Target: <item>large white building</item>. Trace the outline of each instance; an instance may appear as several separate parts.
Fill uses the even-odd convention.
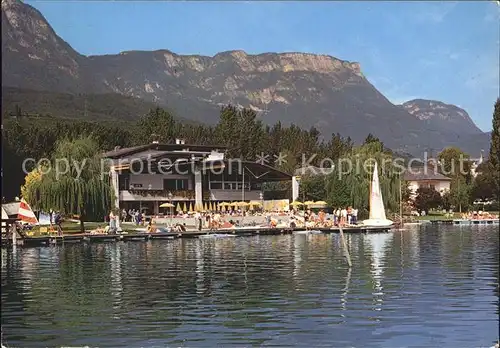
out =
[[[292,176],[264,164],[236,159],[226,159],[226,148],[221,146],[214,146],[186,144],[181,140],[177,139],[175,144],[160,144],[156,142],[149,144],[128,148],[117,148],[101,155],[109,161],[112,184],[116,194],[115,207],[122,209],[141,209],[153,214],[159,214],[159,205],[167,202],[172,204],[185,203],[193,207],[200,207],[207,203],[216,204],[220,202],[263,200],[264,193],[262,189],[262,182],[291,181]]]
[[[414,195],[418,189],[424,187],[429,187],[434,189],[442,195],[447,191],[451,190],[450,189],[451,178],[439,173],[430,166],[422,166],[424,167],[411,168],[411,170],[407,170],[404,175],[404,179],[408,182],[408,185],[411,190]]]

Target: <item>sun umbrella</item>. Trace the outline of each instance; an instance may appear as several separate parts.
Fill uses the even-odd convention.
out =
[[[205,201],[203,209],[204,211],[208,211],[209,210],[207,205],[207,201],[206,203]]]
[[[315,204],[315,202],[313,201],[307,201],[303,203],[305,204],[303,205],[307,206]]]
[[[236,206],[239,207],[245,207],[249,206],[249,203],[242,201],[238,202],[236,202]]]
[[[295,206],[301,206],[305,204],[299,201],[292,201],[294,202],[290,203],[290,205]]]
[[[316,205],[327,205],[327,202],[323,201],[317,201],[313,203]]]
[[[192,202],[189,202],[189,212],[193,212]]]
[[[176,211],[179,212],[181,211],[181,206],[179,202],[176,207]]]
[[[183,204],[183,210],[181,211],[186,212],[187,212],[187,205],[185,201]]]
[[[227,211],[227,207],[229,206],[229,203],[225,202],[222,202],[217,205],[221,208],[222,211]]]
[[[173,204],[169,203],[164,203],[159,206],[161,208],[171,208],[175,207]]]
[[[260,207],[262,204],[260,202],[256,201],[250,201],[249,205],[251,210],[254,210],[255,207]]]

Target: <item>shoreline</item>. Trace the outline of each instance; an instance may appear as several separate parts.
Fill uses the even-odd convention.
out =
[[[289,235],[295,232],[306,232],[306,228],[279,228],[262,227],[258,228],[252,227],[241,227],[239,228],[230,228],[214,230],[188,230],[184,232],[155,232],[151,233],[145,232],[128,232],[117,234],[93,234],[87,233],[83,234],[79,233],[68,234],[61,236],[34,236],[16,240],[16,245],[23,246],[39,246],[56,245],[68,243],[88,243],[130,241],[142,241],[166,239],[178,239],[197,238],[208,235],[229,235],[237,237],[264,235]],[[341,228],[344,233],[385,233],[390,231],[392,227],[380,227],[353,226]],[[320,228],[312,230],[325,234],[340,233],[340,228]],[[2,240],[2,247],[13,247],[12,240]]]

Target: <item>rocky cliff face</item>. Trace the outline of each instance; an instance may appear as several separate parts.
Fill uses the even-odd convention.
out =
[[[326,138],[335,131],[361,142],[369,132],[380,138],[393,149],[415,153],[430,148],[438,150],[457,141],[456,132],[449,132],[449,123],[443,119],[446,128],[415,116],[416,108],[393,105],[363,77],[359,63],[343,61],[330,56],[299,53],[270,53],[250,55],[242,51],[222,52],[212,57],[192,55],[178,55],[167,50],[153,51],[130,51],[115,55],[85,57],[79,54],[58,36],[37,10],[16,0],[2,0],[2,79],[5,86],[74,93],[114,93],[142,98],[171,108],[180,116],[209,123],[217,122],[219,105],[230,103],[254,109],[266,124],[280,121],[285,124],[294,123],[303,127],[316,126]]]
[[[454,133],[467,135],[476,134],[481,134],[482,132],[474,123],[466,111],[454,105],[446,104],[439,101],[419,99],[415,99],[404,103],[402,107],[411,114],[431,127],[440,130],[447,130]]]
[[[15,87],[26,87],[38,89],[63,90],[75,92],[82,89],[84,73],[81,67],[82,60],[85,58],[72,49],[65,41],[58,37],[52,28],[38,10],[17,0],[2,0],[1,4],[2,14],[2,80],[4,85]]]

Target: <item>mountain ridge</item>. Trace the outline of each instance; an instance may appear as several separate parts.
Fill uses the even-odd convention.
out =
[[[453,128],[452,131],[459,134],[479,134],[483,132],[473,121],[465,110],[455,105],[445,103],[440,101],[421,98],[410,100],[400,105],[411,114],[421,120],[431,125],[438,127],[448,127]]]
[[[325,138],[337,132],[360,143],[369,132],[378,137],[392,149],[419,154],[429,148],[437,149],[460,143],[460,135],[438,122],[424,122],[401,106],[394,105],[367,80],[362,72],[360,63],[343,60],[331,56],[297,52],[249,54],[241,50],[222,51],[212,56],[177,54],[167,49],[148,51],[129,50],[117,54],[84,56],[80,54],[58,35],[39,11],[17,0],[2,0],[2,79],[5,86],[66,93],[115,93],[138,98],[173,109],[177,114],[187,118],[211,124],[217,122],[220,105],[230,104],[254,109],[265,123],[272,124],[279,120],[284,124],[294,123],[303,128],[317,127]],[[465,150],[471,152],[477,151],[477,146],[465,146]]]

